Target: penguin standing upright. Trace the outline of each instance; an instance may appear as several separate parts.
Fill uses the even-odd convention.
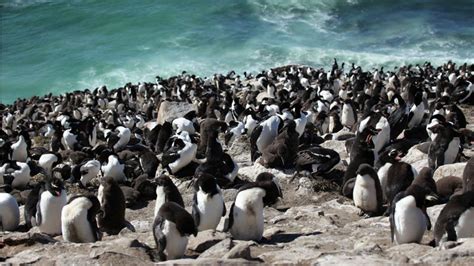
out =
[[[126,204],[125,197],[120,187],[115,180],[111,177],[104,177],[101,181],[98,191],[98,199],[101,206],[101,210],[97,217],[98,225],[101,231],[105,232],[109,234],[118,234],[124,227],[131,226],[125,219],[125,214]]]
[[[358,169],[353,192],[353,198],[355,206],[359,208],[364,213],[370,216],[377,215],[381,210],[383,202],[383,195],[382,190],[379,179],[376,172],[370,165],[366,164],[361,164]]]
[[[169,201],[161,206],[158,213],[155,218],[153,225],[153,233],[159,256],[161,261],[181,258],[184,255],[188,241],[188,236],[191,235],[197,236],[197,230],[192,216],[181,206],[174,202]]]
[[[343,182],[342,194],[348,197],[352,197],[353,187],[356,175],[356,172],[361,164],[365,163],[370,165],[374,165],[374,154],[373,150],[374,146],[373,137],[377,132],[372,126],[368,126],[358,133],[351,148],[350,157],[350,162],[344,175]]]
[[[345,99],[344,102],[342,109],[341,116],[341,121],[342,125],[350,129],[352,129],[352,128],[357,121],[357,112],[351,99]]]
[[[29,194],[25,206],[25,221],[27,227],[38,226],[41,232],[52,235],[56,235],[61,234],[61,212],[63,207],[67,202],[67,196],[63,183],[59,178],[52,178],[45,181],[47,182],[38,184]]]
[[[414,103],[411,108],[408,115],[408,123],[407,125],[408,129],[414,128],[415,127],[419,125],[423,120],[423,119],[425,108],[423,101],[423,95],[421,91],[419,91],[415,93],[414,99]]]
[[[13,231],[17,229],[20,221],[20,216],[19,207],[17,201],[13,196],[8,193],[0,192],[0,232],[5,231]]]
[[[276,203],[277,199],[283,196],[278,182],[272,174],[265,172],[258,175],[255,182],[244,185],[239,190],[230,210],[229,217],[229,225],[227,229],[229,230],[235,240],[252,240],[259,241],[262,237],[264,229],[264,224],[263,207]]]
[[[209,174],[203,173],[197,177],[197,180],[194,185],[195,193],[193,198],[192,213],[198,231],[202,231],[210,229],[215,230],[221,219],[226,213],[226,209],[222,193],[216,181],[215,177]]]
[[[454,195],[444,207],[441,211],[436,222],[434,229],[434,235],[435,245],[438,246],[446,234],[447,238],[446,241],[456,241],[460,238],[469,238],[474,237],[474,223],[472,222],[474,219],[474,191],[468,191],[459,195]]]
[[[429,128],[434,135],[433,140],[430,144],[428,152],[428,159],[429,167],[434,170],[443,165],[448,164],[454,163],[458,158],[461,149],[460,145],[460,141],[459,134],[448,122],[444,124],[437,124]]]
[[[181,195],[178,189],[171,179],[166,175],[161,175],[156,181],[157,186],[156,189],[156,197],[154,213],[155,218],[159,210],[164,203],[171,201],[176,203],[184,208],[184,203]]]
[[[389,217],[392,241],[397,244],[412,243],[420,243],[425,231],[431,229],[431,223],[429,217],[426,212],[425,199],[427,192],[424,188],[414,184],[407,188],[405,191],[401,192],[394,198],[390,208],[390,219]]]
[[[63,239],[68,242],[83,243],[94,242],[101,239],[101,235],[98,229],[96,218],[96,214],[100,211],[100,204],[96,196],[92,195],[77,195],[70,198],[67,203],[63,208],[61,214],[62,231]]]

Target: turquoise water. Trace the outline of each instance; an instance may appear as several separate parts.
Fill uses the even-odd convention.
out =
[[[333,57],[366,67],[391,66],[428,61],[439,64],[451,59],[461,63],[474,63],[474,2],[470,0],[433,1],[411,0],[400,1],[344,0],[303,1],[291,0],[206,1],[150,0],[139,1],[123,0],[94,1],[90,0],[21,1],[0,0],[0,102],[9,103],[18,97],[26,97],[95,87],[105,84],[111,87],[121,86],[127,82],[152,81],[157,74],[165,77],[179,73],[184,70],[203,76],[235,70],[241,73],[245,71],[257,71],[285,64],[307,64],[315,66],[331,66]]]

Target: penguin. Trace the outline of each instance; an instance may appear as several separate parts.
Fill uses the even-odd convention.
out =
[[[225,134],[224,139],[224,143],[227,147],[231,142],[232,144],[234,140],[239,137],[244,133],[245,129],[244,130],[244,125],[242,122],[230,121],[229,124],[229,126]]]
[[[14,161],[9,161],[3,165],[0,169],[0,184],[6,184],[10,185],[15,189],[24,189],[28,184],[31,178],[31,171],[30,166],[26,163]]]
[[[118,135],[117,135],[119,139],[118,140],[113,146],[114,151],[118,151],[124,148],[129,143],[131,136],[131,132],[129,128],[121,126],[116,127],[116,131],[118,131]]]
[[[156,181],[157,186],[156,189],[156,197],[154,213],[154,217],[156,217],[161,206],[165,203],[171,201],[176,203],[184,208],[184,203],[181,195],[178,189],[171,179],[166,175],[161,175]]]
[[[99,173],[101,169],[100,161],[96,160],[90,160],[79,166],[80,174],[80,182],[85,188],[89,182],[96,177]]]
[[[67,195],[63,183],[60,179],[53,177],[37,185],[29,194],[25,206],[25,222],[28,228],[32,226],[38,226],[41,232],[52,235],[57,235],[61,234],[61,212],[63,207],[67,202]]]
[[[28,148],[27,143],[23,135],[19,135],[18,141],[14,143],[10,146],[11,150],[11,160],[22,162],[26,162],[28,157],[27,146]]]
[[[195,130],[194,124],[196,121],[197,116],[196,111],[195,112],[194,110],[187,113],[182,117],[177,118],[172,121],[172,124],[173,128],[176,132],[178,135],[182,130],[186,131],[190,134],[195,134],[196,132],[196,128]]]
[[[102,165],[101,169],[103,177],[113,177],[116,182],[121,183],[125,182],[127,178],[126,177],[124,172],[125,166],[119,159],[117,155],[111,154],[113,155],[109,155],[107,160],[107,164]]]
[[[208,134],[208,142],[205,161],[196,168],[195,175],[202,173],[207,173],[213,175],[217,181],[220,186],[225,186],[229,185],[233,183],[238,173],[239,168],[238,164],[234,161],[230,155],[224,152],[222,146],[218,140],[217,131],[213,131]]]
[[[276,178],[271,173],[265,172],[257,176],[256,181],[242,186],[239,190],[231,207],[229,215],[229,224],[227,229],[235,240],[250,240],[259,241],[262,237],[264,229],[264,224],[263,207],[275,204],[279,197],[283,197],[282,191]]]
[[[188,236],[192,235],[196,236],[198,232],[192,216],[181,206],[174,202],[170,201],[163,204],[160,208],[155,218],[153,225],[153,234],[160,260],[162,261],[176,259],[183,257],[188,243]]]
[[[7,231],[14,231],[18,228],[20,220],[20,213],[18,203],[14,197],[8,193],[0,192],[0,232]]]
[[[392,243],[393,241],[397,244],[412,243],[420,243],[426,230],[431,230],[431,224],[430,219],[426,212],[425,197],[427,192],[424,188],[415,184],[410,186],[404,191],[401,192],[394,198],[390,208],[390,219],[389,217]]]
[[[344,102],[342,109],[341,116],[341,124],[346,127],[350,129],[352,129],[352,128],[357,121],[357,112],[351,99],[345,99]]]
[[[215,177],[209,174],[204,173],[197,176],[194,186],[195,191],[193,199],[192,214],[198,231],[210,230],[215,230],[217,227],[221,219],[226,213],[225,203],[220,188],[217,183]]]
[[[435,135],[434,140],[430,144],[428,152],[428,159],[429,167],[434,170],[442,165],[454,163],[458,158],[461,149],[460,144],[459,132],[458,132],[448,123],[444,124],[438,124],[429,128]]]
[[[361,164],[358,169],[353,191],[353,199],[355,206],[361,210],[361,214],[366,214],[369,216],[373,216],[378,214],[381,210],[383,202],[383,195],[382,190],[379,179],[376,172],[370,165],[366,164]]]
[[[354,142],[351,147],[350,158],[350,162],[348,166],[344,175],[343,181],[342,194],[347,197],[352,197],[353,187],[356,175],[356,172],[361,164],[366,163],[370,165],[374,165],[374,154],[373,149],[374,145],[373,141],[373,137],[377,132],[373,127],[367,126],[360,132],[356,136]]]
[[[170,143],[170,147],[166,149],[163,153],[161,162],[163,167],[167,169],[169,173],[174,175],[184,168],[196,159],[197,145],[193,137],[192,139],[186,131],[182,131],[180,134],[176,135],[167,142]]]
[[[173,132],[172,125],[170,122],[167,121],[162,124],[164,125],[158,125],[160,128],[159,132],[157,136],[156,142],[151,144],[154,146],[154,150],[157,154],[162,153],[167,142],[172,135]]]
[[[64,131],[61,139],[61,143],[66,150],[75,150],[75,147],[78,142],[77,139],[77,134],[76,134],[74,129],[71,128]]]
[[[134,231],[133,227],[125,219],[125,212],[126,206],[125,197],[120,187],[115,180],[111,177],[105,177],[100,180],[101,182],[98,191],[98,199],[101,205],[101,209],[97,216],[97,220],[99,228],[102,232],[105,232],[110,235],[115,235],[119,233],[123,228],[127,227]]]
[[[67,203],[63,208],[61,214],[61,226],[63,239],[68,242],[85,243],[95,242],[101,239],[101,235],[97,225],[96,216],[100,209],[100,204],[96,196],[92,195],[77,195],[70,198]]]
[[[389,206],[397,194],[407,189],[411,185],[415,178],[418,174],[416,170],[409,164],[405,162],[399,161],[395,161],[390,167],[387,172],[387,178],[385,186],[385,192]]]
[[[412,184],[415,184],[420,186],[426,189],[428,194],[427,198],[427,204],[432,200],[438,200],[438,198],[437,193],[438,195],[437,186],[435,181],[433,178],[433,170],[428,167],[423,167],[413,181]],[[432,198],[435,197],[436,199]]]
[[[282,129],[282,132],[273,140],[271,144],[264,148],[262,155],[263,165],[268,168],[283,167],[292,167],[296,158],[299,144],[299,134],[296,130],[296,123],[294,120],[290,120]]]
[[[456,194],[461,194],[463,191],[463,182],[462,178],[455,176],[446,176],[441,178],[436,181],[436,186],[438,194],[440,198],[440,202],[447,202],[451,196],[455,195]]]
[[[156,172],[160,162],[157,158],[155,154],[149,150],[144,150],[144,151],[140,153],[139,158],[140,165],[143,172],[147,174],[150,177],[154,178],[156,174]]]
[[[331,172],[334,168],[340,161],[340,156],[336,151],[329,149],[323,148],[318,146],[314,146],[303,150],[301,150],[297,153],[295,163],[297,172],[308,171],[312,175],[319,176],[323,176]]]
[[[474,191],[474,156],[472,156],[466,164],[466,165],[463,171],[463,176],[462,180],[463,188],[463,192],[472,191]]]
[[[434,227],[434,243],[436,247],[443,241],[446,235],[446,241],[456,241],[460,238],[470,238],[474,237],[474,223],[472,222],[474,219],[474,191],[467,191],[462,194],[453,196],[440,212]]]
[[[265,148],[272,143],[273,140],[277,137],[279,129],[281,129],[283,125],[283,121],[277,116],[271,116],[271,117],[260,123],[252,132],[250,139],[251,159],[253,163],[262,153]]]
[[[408,121],[407,128],[410,129],[420,125],[423,119],[425,108],[423,101],[423,95],[421,91],[415,92],[414,103],[410,109],[408,116]]]
[[[52,169],[59,163],[61,162],[61,160],[60,155],[52,154],[54,153],[47,153],[41,155],[38,161],[38,165],[44,169],[48,177],[51,177],[52,173]]]

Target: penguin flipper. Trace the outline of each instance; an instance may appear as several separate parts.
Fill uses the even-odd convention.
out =
[[[37,203],[36,206],[36,213],[35,217],[36,221],[36,225],[38,226],[42,224],[42,217],[40,205],[41,197],[40,195],[40,198]]]
[[[222,217],[224,217],[225,216],[227,212],[224,200],[222,203],[223,204],[223,208]]]
[[[154,222],[153,227],[153,233],[159,256],[160,261],[164,261],[168,259],[164,253],[167,244],[166,237],[163,233],[161,229],[162,225],[165,220],[159,215],[157,215]]]
[[[457,241],[457,236],[455,228],[456,224],[457,224],[456,219],[453,218],[455,217],[450,217],[452,218],[449,218],[446,224],[447,241]]]
[[[431,230],[432,225],[431,222],[430,218],[426,211],[426,209],[423,209],[423,213],[425,216],[427,224],[427,230]]]
[[[198,227],[200,223],[200,215],[197,205],[198,207],[197,197],[197,193],[195,193],[193,198],[192,213],[192,214],[196,227]]]
[[[257,141],[261,134],[263,127],[259,125],[253,130],[251,135],[250,138],[250,139],[251,159],[253,163],[256,160],[257,156],[258,152],[259,153],[257,145]]]
[[[228,227],[223,231],[227,232],[232,228],[234,221],[233,213],[235,202],[233,202],[230,209],[229,214],[229,220]]]

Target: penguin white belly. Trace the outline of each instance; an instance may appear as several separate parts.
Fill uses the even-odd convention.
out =
[[[450,164],[455,162],[460,148],[460,141],[459,137],[454,137],[456,138],[453,138],[449,144],[449,145],[444,154],[444,164]]]
[[[421,210],[422,209],[417,208],[416,205],[415,200],[413,196],[407,196],[396,203],[394,219],[395,225],[394,239],[397,244],[420,242],[427,227],[427,223],[426,218]]]
[[[41,194],[40,199],[41,223],[39,226],[40,231],[44,233],[53,235],[57,234],[61,234],[61,212],[63,207],[67,202],[67,196],[64,190],[59,197],[55,197],[48,191],[46,191]]]
[[[16,170],[11,174],[14,178],[12,182],[12,187],[15,188],[23,188],[27,185],[30,180],[31,176],[30,175],[30,170],[29,166],[25,163],[19,162],[17,162],[17,165],[21,168],[18,170]]]
[[[87,218],[87,214],[88,210],[92,205],[90,201],[86,198],[82,197],[74,200],[70,203],[63,207],[61,214],[61,225],[63,239],[70,242],[83,243],[87,243],[95,241],[94,233],[90,224]]]
[[[408,126],[410,129],[419,125],[421,122],[423,118],[424,112],[424,105],[422,104],[420,104],[414,108],[410,109],[413,113],[412,119],[409,121]]]
[[[307,122],[307,119],[305,115],[303,114],[302,113],[302,117],[294,120],[296,125],[296,130],[298,133],[300,137],[304,132],[305,127]]]
[[[162,231],[166,238],[166,243],[165,254],[167,255],[167,259],[170,260],[180,258],[184,255],[188,241],[188,237],[182,236],[177,229],[175,223],[166,220],[163,224]]]
[[[159,210],[164,203],[166,203],[166,195],[163,186],[157,186],[156,191],[156,195],[157,195],[155,203],[154,217],[158,216],[157,215]]]
[[[343,106],[341,118],[341,123],[345,126],[350,128],[351,127],[354,125],[355,121],[354,115],[352,111],[352,108],[346,106],[348,105],[346,104]]]
[[[26,162],[27,158],[27,144],[22,142],[17,145],[14,146],[14,148],[12,144],[12,154],[11,159],[16,161],[25,162]]]
[[[374,144],[374,151],[376,151],[378,156],[378,153],[385,145],[389,143],[390,139],[390,126],[386,118],[382,117],[376,125],[376,129],[381,129],[375,137]]]
[[[87,173],[88,174],[82,175],[80,180],[81,182],[84,186],[88,183],[94,178],[98,175],[100,168],[100,162],[96,160],[92,160],[94,161],[90,161],[81,167],[81,171],[87,171]]]
[[[103,190],[104,192],[104,187],[101,183],[101,185],[99,185],[97,198],[98,198],[100,205],[103,206],[105,202],[104,194]]]
[[[115,181],[120,183],[125,181],[126,179],[124,172],[124,165],[119,164],[118,160],[117,162],[113,162],[108,164],[107,165],[102,167],[102,171],[104,172],[104,177],[112,177]]]
[[[14,197],[7,193],[0,193],[0,231],[12,231],[16,230],[19,224],[20,218],[18,203]]]
[[[187,142],[184,148],[179,152],[180,158],[175,161],[174,162],[169,164],[170,169],[171,169],[173,174],[177,172],[187,165],[192,161],[195,159],[197,149],[197,145],[189,142]]]
[[[263,198],[265,195],[265,191],[260,188],[253,188],[240,192],[237,196],[233,211],[230,215],[233,215],[234,221],[230,231],[233,237],[238,240],[260,240],[262,237],[264,228],[263,205]]]
[[[257,127],[258,123],[255,119],[253,119],[251,115],[248,115],[246,119],[245,125],[245,129],[247,129],[247,135],[250,136],[255,128]]]
[[[70,130],[66,130],[63,134],[62,143],[65,147],[67,149],[72,150],[74,149],[74,145],[77,141],[77,136],[71,133]]]
[[[386,201],[385,189],[386,191],[387,181],[387,174],[389,169],[392,165],[391,163],[387,163],[381,167],[378,171],[377,174],[379,178],[383,194],[384,201],[385,199]],[[415,174],[414,176],[416,176]]]
[[[200,190],[197,193],[197,205],[199,212],[200,218],[200,222],[198,227],[198,231],[202,231],[206,230],[211,229],[215,230],[220,221],[223,212],[224,202],[223,198],[221,194],[216,194],[212,197],[210,197],[205,193]]]
[[[456,234],[458,239],[461,238],[469,238],[474,237],[474,207],[472,207],[463,212],[462,215],[458,218],[458,223],[455,227]]]
[[[363,175],[364,176],[358,175],[355,182],[353,193],[353,198],[355,206],[366,212],[373,212],[377,211],[377,199],[376,194],[375,183],[373,179],[369,176]]]
[[[271,144],[271,143],[274,139],[276,137],[276,133],[271,130],[271,128],[270,128],[265,125],[266,126],[263,126],[261,133],[258,139],[257,140],[257,147],[260,152],[264,152],[263,151],[267,146]]]

